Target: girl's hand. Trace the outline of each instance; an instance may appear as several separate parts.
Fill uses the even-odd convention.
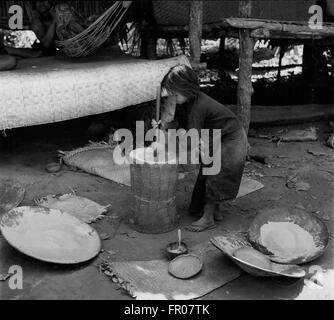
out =
[[[161,120],[160,120],[157,122],[154,118],[151,122],[151,124],[154,129],[158,129],[161,123]]]

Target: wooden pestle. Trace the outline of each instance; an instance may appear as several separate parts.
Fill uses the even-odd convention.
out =
[[[160,119],[160,115],[161,101],[161,87],[160,84],[157,88],[156,93],[156,122],[158,123]],[[157,141],[159,141],[159,125],[156,130],[157,137]],[[158,152],[157,149],[155,150],[154,151],[154,157],[156,160],[158,156]]]

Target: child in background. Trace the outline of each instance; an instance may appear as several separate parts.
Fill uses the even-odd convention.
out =
[[[3,44],[3,34],[0,29],[0,71],[6,71],[11,70],[15,68],[17,64],[16,58],[7,54],[7,53]]]

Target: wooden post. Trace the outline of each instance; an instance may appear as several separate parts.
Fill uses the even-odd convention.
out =
[[[302,73],[303,79],[305,84],[307,84],[309,90],[307,90],[308,97],[311,104],[314,100],[314,82],[316,70],[315,65],[315,59],[314,55],[315,55],[314,51],[313,46],[307,45],[304,44],[303,53],[303,67]]]
[[[138,1],[138,6],[137,10],[142,24],[141,37],[141,45],[140,54],[142,58],[151,60],[155,60],[157,57],[156,47],[157,43],[156,28],[157,30],[156,22],[154,17],[152,1],[147,0]]]
[[[219,70],[220,74],[223,74],[224,72],[224,68],[225,64],[224,63],[225,45],[225,36],[221,36],[220,38],[219,53]]]
[[[199,67],[200,63],[201,49],[202,31],[203,15],[203,1],[190,1],[189,24],[189,35],[190,49],[191,63],[195,69]]]
[[[240,47],[239,62],[238,88],[237,93],[237,113],[247,133],[249,129],[251,109],[251,97],[253,92],[252,81],[251,83],[252,69],[253,56],[254,46],[254,40],[250,34],[250,30],[246,29],[240,29],[239,32]],[[252,5],[251,0],[239,0],[239,15],[243,18],[250,18],[251,14],[251,9]]]
[[[157,38],[153,35],[152,28],[149,26],[145,26],[142,31],[141,34],[141,44],[140,49],[141,47],[140,54],[141,58],[152,60],[156,60],[157,58],[156,46],[157,44]]]
[[[282,62],[282,60],[285,54],[287,49],[287,45],[281,45],[280,47],[279,58],[279,62],[277,77],[277,82],[280,83],[281,81]]]

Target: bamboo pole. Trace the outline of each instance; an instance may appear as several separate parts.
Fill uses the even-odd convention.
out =
[[[189,31],[190,53],[191,61],[193,68],[197,69],[200,64],[201,48],[202,33],[203,15],[203,1],[190,1],[189,24]]]
[[[243,125],[246,132],[248,133],[250,121],[251,111],[251,98],[253,91],[251,79],[252,73],[253,54],[254,48],[254,41],[250,35],[250,30],[244,29],[240,29],[239,32],[240,47],[239,62],[238,88],[237,91],[237,114],[241,121]],[[251,15],[251,11],[252,5],[251,0],[239,0],[239,15],[244,18],[249,18]]]

